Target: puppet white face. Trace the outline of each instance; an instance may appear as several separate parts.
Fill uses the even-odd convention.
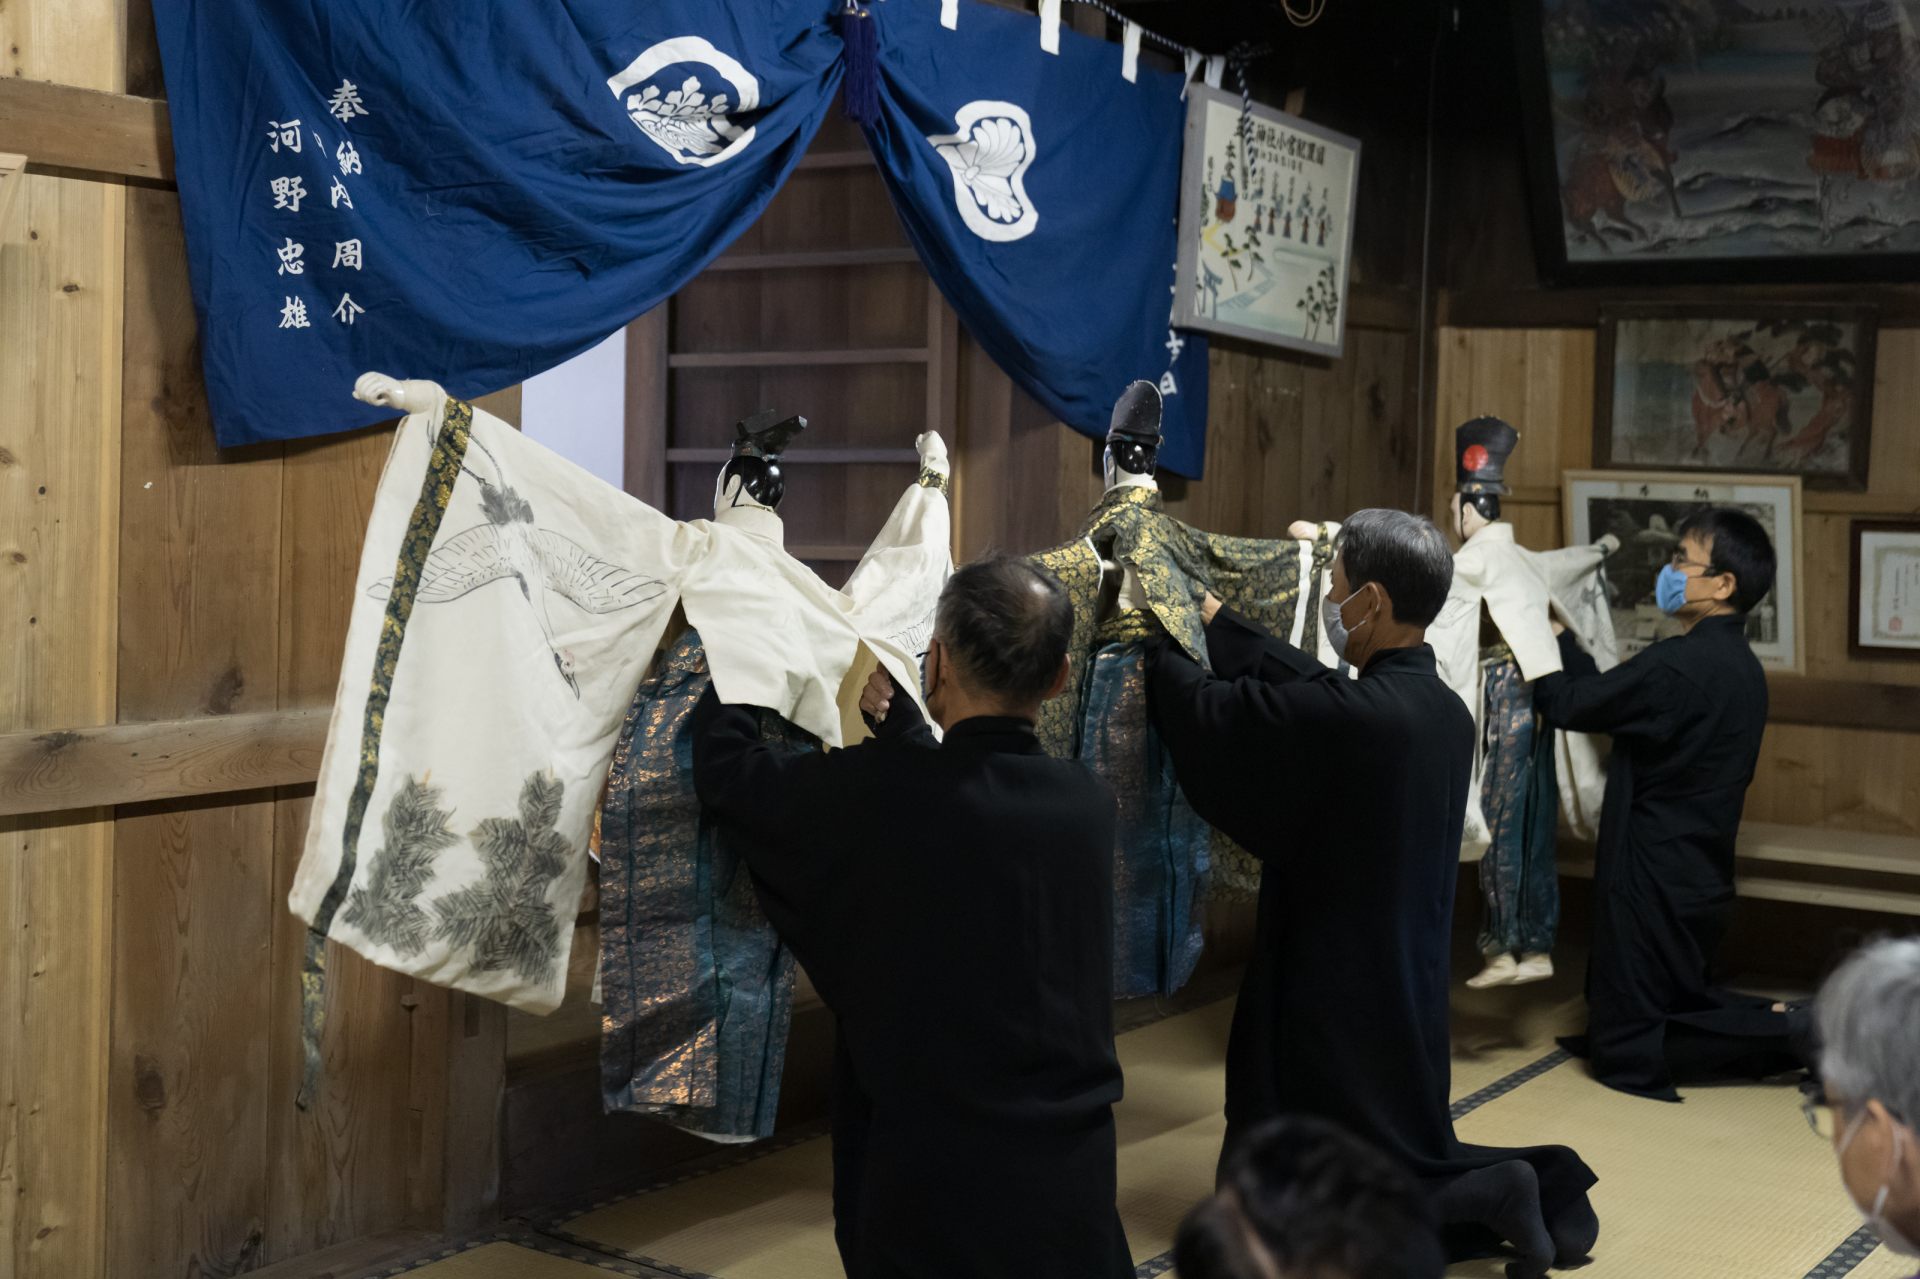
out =
[[[1103,450],[1102,461],[1103,478],[1106,489],[1127,486],[1157,487],[1157,482],[1152,475],[1133,472],[1121,468],[1115,459],[1112,448]]]

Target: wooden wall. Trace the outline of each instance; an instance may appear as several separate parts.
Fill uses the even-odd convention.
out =
[[[176,191],[118,158],[112,129],[32,127],[64,151],[35,158],[31,139],[11,136],[32,162],[0,234],[0,627],[6,634],[0,729],[8,748],[0,863],[0,1273],[23,1276],[231,1275],[343,1240],[405,1226],[472,1226],[492,1211],[503,1018],[495,1008],[373,969],[343,951],[332,952],[324,1093],[308,1113],[292,1104],[300,1072],[298,1005],[303,930],[285,908],[313,787],[274,782],[312,773],[311,730],[300,728],[296,768],[253,748],[207,760],[195,782],[162,765],[178,798],[141,802],[136,748],[88,782],[107,806],[31,812],[33,781],[149,722],[156,742],[181,743],[199,722],[271,726],[284,712],[330,705],[364,523],[388,441],[385,428],[299,445],[217,451],[207,416]],[[123,0],[20,0],[0,7],[0,77],[155,97],[164,95],[145,4]],[[17,130],[39,101],[21,94],[6,103]],[[517,416],[517,392],[494,398],[495,411]]]
[[[1437,510],[1452,492],[1451,428],[1475,413],[1504,415],[1523,432],[1511,471],[1518,492],[1503,504],[1523,543],[1543,547],[1563,544],[1559,473],[1591,465],[1594,408],[1595,326],[1603,306],[1655,302],[1714,304],[1870,302],[1881,310],[1869,490],[1864,493],[1805,492],[1801,535],[1807,675],[1771,678],[1773,710],[1758,777],[1748,796],[1748,819],[1906,835],[1920,831],[1920,663],[1855,660],[1847,652],[1850,520],[1920,514],[1920,428],[1911,411],[1920,391],[1920,284],[1841,285],[1548,288],[1537,275],[1519,118],[1512,109],[1518,90],[1508,0],[1462,7],[1441,61],[1435,274],[1440,322],[1428,489]]]
[[[1920,835],[1920,725],[1909,721],[1904,732],[1879,716],[1846,722],[1855,706],[1865,710],[1886,691],[1920,687],[1920,663],[1861,660],[1848,655],[1849,524],[1856,517],[1909,515],[1920,510],[1920,431],[1911,410],[1920,399],[1920,329],[1883,329],[1876,366],[1869,490],[1863,494],[1806,490],[1801,542],[1807,675],[1771,677],[1776,714],[1766,736],[1760,770],[1747,802],[1748,820]],[[1515,493],[1502,504],[1522,543],[1540,549],[1565,545],[1559,474],[1591,465],[1596,337],[1590,328],[1441,329],[1431,494],[1437,510],[1452,496],[1451,432],[1454,425],[1482,412],[1504,416],[1523,433],[1508,473]],[[1818,714],[1823,700],[1832,714],[1819,723],[1791,722]]]
[[[147,0],[12,0],[0,4],[0,149],[27,149],[31,163],[0,229],[0,754],[0,1275],[34,1277],[233,1275],[344,1241],[400,1230],[469,1230],[497,1210],[508,1038],[502,1010],[331,953],[325,1086],[312,1112],[296,1111],[300,929],[283,904],[306,822],[320,715],[332,700],[365,517],[388,442],[386,428],[285,446],[216,450],[204,395]],[[902,449],[929,423],[952,433],[958,551],[1031,550],[1068,537],[1097,497],[1096,444],[1050,421],[963,335],[910,256],[872,175],[835,158],[803,170],[725,264],[630,330],[630,409],[657,429],[629,437],[629,488],[682,514],[702,514],[714,461],[667,451],[722,447],[733,414],[765,399],[815,416],[819,449]],[[1207,478],[1166,484],[1174,511],[1216,532],[1280,534],[1291,519],[1420,500],[1425,306],[1419,226],[1402,215],[1422,193],[1418,132],[1399,136],[1424,89],[1404,80],[1369,104],[1338,68],[1295,57],[1260,97],[1307,92],[1306,115],[1362,135],[1379,162],[1363,177],[1351,352],[1336,363],[1216,343]],[[896,455],[795,470],[794,538],[831,578],[872,535],[913,464]],[[786,347],[891,352],[851,366],[728,366]],[[834,123],[824,154],[854,150],[850,132]],[[523,1123],[521,1140],[553,1151],[551,1130]],[[517,391],[487,405],[517,419]],[[835,264],[791,256],[853,253]]]

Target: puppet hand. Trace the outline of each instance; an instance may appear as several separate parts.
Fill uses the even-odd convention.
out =
[[[400,380],[378,372],[367,372],[355,381],[354,398],[375,406],[396,408],[410,414],[429,413],[446,398],[446,392],[436,383],[424,380]]]
[[[1616,554],[1622,545],[1618,535],[1607,533],[1600,538],[1597,545],[1605,549],[1608,555]]]
[[[874,670],[861,694],[860,705],[861,712],[876,722],[882,721],[886,718],[895,689],[892,681],[885,669],[881,667]]]
[[[1556,638],[1565,633],[1566,627],[1563,622],[1556,617],[1550,617],[1550,622],[1552,633]]]
[[[915,445],[918,452],[921,467],[941,475],[949,474],[950,466],[946,447],[942,438],[937,432],[929,431],[916,437]]]
[[[1289,525],[1287,532],[1290,538],[1310,541],[1316,539],[1319,533],[1319,525],[1313,521],[1299,520]]]

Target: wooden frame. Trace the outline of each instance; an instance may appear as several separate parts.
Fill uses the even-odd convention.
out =
[[[1862,640],[1863,566],[1863,543],[1866,536],[1874,534],[1906,535],[1912,539],[1916,552],[1920,554],[1920,520],[1856,520],[1851,523],[1849,534],[1850,570],[1847,620],[1849,654],[1857,658],[1877,660],[1887,658],[1902,660],[1920,660],[1920,631],[1916,631],[1914,647],[1904,647],[1869,643]]]
[[[1563,523],[1567,546],[1591,544],[1608,530],[1590,528],[1588,500],[1642,502],[1668,509],[1649,513],[1672,527],[1683,508],[1752,502],[1761,495],[1755,490],[1779,490],[1779,496],[1766,503],[1776,512],[1774,534],[1779,565],[1771,598],[1781,638],[1755,641],[1755,654],[1772,674],[1804,675],[1806,668],[1802,486],[1798,477],[1771,475],[1704,475],[1693,473],[1594,471],[1568,471],[1563,474]],[[1649,614],[1656,547],[1647,548],[1645,562],[1619,559],[1633,554],[1632,546],[1625,546],[1609,558],[1609,592],[1633,597],[1624,607],[1617,599],[1612,604],[1622,659],[1656,641],[1679,632],[1677,625]],[[1637,568],[1646,576],[1646,583],[1625,576],[1628,568]],[[1780,546],[1783,536],[1791,538],[1791,545]],[[1625,615],[1633,625],[1621,625]]]
[[[1750,323],[1746,336],[1754,336],[1767,324],[1851,326],[1854,333],[1853,367],[1844,390],[1849,434],[1845,473],[1780,470],[1773,474],[1799,476],[1809,488],[1863,491],[1868,487],[1877,329],[1877,315],[1871,308],[1797,305],[1724,307],[1712,306],[1655,305],[1602,307],[1597,327],[1594,387],[1593,458],[1595,467],[1608,470],[1656,470],[1705,475],[1730,475],[1762,473],[1751,464],[1720,466],[1669,460],[1614,459],[1619,427],[1614,417],[1620,325],[1724,321],[1730,326]],[[1777,385],[1807,393],[1808,375],[1788,367]],[[1824,361],[1813,370],[1821,376],[1835,375]],[[1778,434],[1770,429],[1766,444],[1769,451],[1778,443]],[[1694,412],[1698,421],[1700,392],[1696,389]]]
[[[1788,255],[1759,254],[1686,257],[1668,253],[1603,260],[1576,260],[1570,257],[1554,125],[1556,111],[1547,59],[1542,0],[1513,0],[1511,12],[1527,163],[1526,178],[1537,265],[1542,279],[1554,284],[1660,286],[1709,283],[1870,282],[1920,278],[1920,253],[1876,252]],[[1810,80],[1805,106],[1811,109],[1821,89]],[[1662,65],[1655,63],[1655,74],[1664,74]],[[1737,180],[1748,174],[1725,175]]]
[[[1339,168],[1345,168],[1345,186],[1335,202],[1339,212],[1338,246],[1330,262],[1322,262],[1321,272],[1333,272],[1329,297],[1336,309],[1328,325],[1332,338],[1319,341],[1309,328],[1297,336],[1281,328],[1219,319],[1200,304],[1201,274],[1206,266],[1201,248],[1203,231],[1209,222],[1208,208],[1228,199],[1207,188],[1209,121],[1215,107],[1228,107],[1237,118],[1243,109],[1240,96],[1194,84],[1189,90],[1180,197],[1178,249],[1173,325],[1334,358],[1344,351],[1344,334],[1353,309],[1351,266],[1354,209],[1362,147],[1356,139],[1257,103],[1247,110],[1252,121],[1324,147],[1339,164],[1301,160],[1302,172],[1316,173],[1323,182],[1337,181]],[[1317,277],[1311,289],[1294,291],[1302,307],[1326,284]],[[1288,251],[1306,269],[1322,255]],[[1262,244],[1273,255],[1284,250]],[[1290,319],[1294,312],[1283,308],[1282,314]]]

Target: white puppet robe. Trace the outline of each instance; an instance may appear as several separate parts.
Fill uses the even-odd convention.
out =
[[[925,628],[950,567],[945,479],[910,486],[843,594],[785,552],[778,515],[759,506],[728,509],[713,521],[677,522],[591,475],[486,413],[451,398],[430,414],[409,415],[399,428],[375,498],[356,588],[343,668],[304,849],[288,904],[314,930],[384,967],[543,1014],[561,1003],[576,912],[587,871],[590,829],[621,723],[677,604],[701,635],[720,699],[769,707],[832,749],[867,736],[857,696],[877,662],[905,694],[920,701],[919,669],[911,645]]]
[[[1518,545],[1511,524],[1497,520],[1482,527],[1455,553],[1453,586],[1439,616],[1427,632],[1427,642],[1435,649],[1440,675],[1475,717],[1476,745],[1462,840],[1463,860],[1479,860],[1491,841],[1481,797],[1486,755],[1481,628],[1482,605],[1511,651],[1523,679],[1532,682],[1563,667],[1548,608],[1573,633],[1603,672],[1618,663],[1617,646],[1601,568],[1608,551],[1603,544],[1539,552]],[[1563,823],[1575,836],[1590,839],[1596,833],[1606,776],[1606,746],[1592,735],[1555,731],[1555,764]]]

